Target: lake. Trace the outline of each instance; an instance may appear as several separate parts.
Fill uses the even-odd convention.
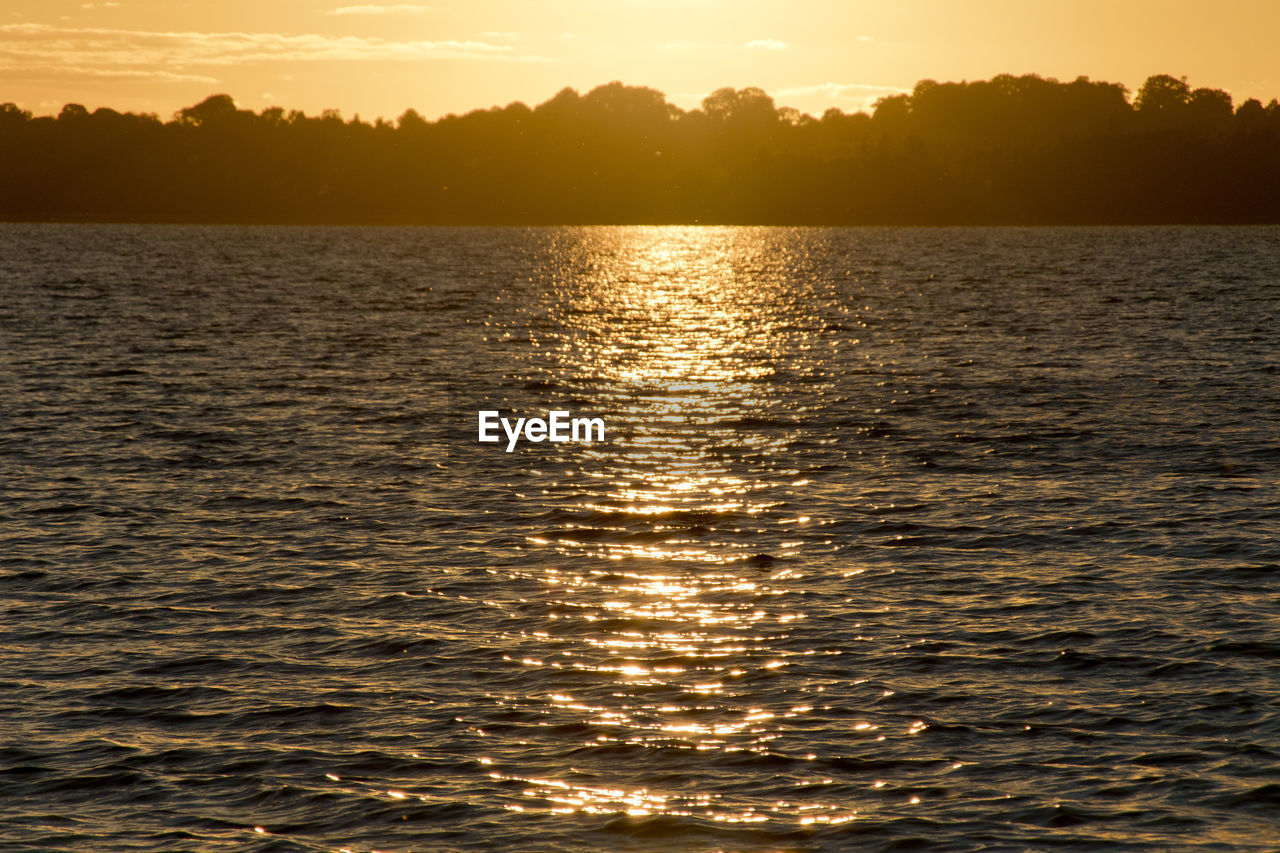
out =
[[[7,851],[412,851],[1277,850],[1280,833],[1280,228],[805,229],[700,227],[473,229],[0,225],[0,591],[0,840]],[[603,421],[605,441],[480,443],[479,411],[534,418],[559,410]]]

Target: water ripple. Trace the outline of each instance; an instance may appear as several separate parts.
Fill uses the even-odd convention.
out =
[[[1280,549],[1276,362],[1280,264],[1276,229],[317,229],[1,226],[5,413],[0,423],[0,580],[6,604],[0,674],[0,842],[12,850],[528,850],[805,851],[933,849],[1274,850],[1280,732],[1275,603]],[[512,453],[474,440],[479,409],[530,416],[561,408],[606,419],[605,444],[524,444]]]

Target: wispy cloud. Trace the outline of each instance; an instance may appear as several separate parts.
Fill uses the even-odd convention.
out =
[[[340,7],[327,11],[327,15],[342,16],[358,15],[371,16],[399,14],[421,14],[431,10],[429,6],[417,4],[400,4],[386,5],[366,4]]]
[[[787,50],[791,47],[790,43],[777,39],[768,38],[753,40],[743,43],[700,41],[672,41],[662,44],[662,49],[670,51],[716,52],[728,55],[744,49],[752,51],[782,51]]]
[[[0,80],[29,82],[34,81],[62,82],[69,81],[107,81],[126,80],[168,83],[191,83],[216,84],[220,82],[218,78],[205,75],[180,73],[163,69],[108,69],[69,65],[44,65],[34,64],[11,65],[0,62]]]
[[[513,46],[474,40],[404,41],[352,36],[234,32],[160,32],[102,28],[83,28],[27,23],[0,25],[0,67],[13,68],[44,66],[91,68],[106,73],[143,72],[153,74],[158,66],[183,75],[192,68],[225,66],[258,62],[477,60],[508,62],[545,61],[540,57],[517,54]]]
[[[909,92],[912,90],[899,87],[872,84],[827,82],[812,85],[779,89],[775,94],[779,98],[810,98],[829,102],[833,105],[863,107],[868,107],[881,97]]]

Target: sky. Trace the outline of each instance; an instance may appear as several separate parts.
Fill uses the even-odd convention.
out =
[[[1190,85],[1227,89],[1237,100],[1280,98],[1280,0],[1179,1],[1049,0],[424,0],[420,2],[319,0],[5,0],[0,8],[0,98],[40,114],[54,114],[67,102],[169,116],[213,93],[229,93],[243,109],[283,106],[313,114],[332,108],[349,117],[394,119],[410,107],[429,118],[519,101],[536,106],[568,85],[582,92],[613,80],[656,88],[681,107],[692,108],[717,87],[761,87],[783,105],[816,115],[833,106],[849,112],[869,108],[879,96],[910,90],[920,78],[942,81],[986,79],[1001,73],[1035,73],[1068,81],[1082,75],[1136,89],[1151,74],[1185,75]]]

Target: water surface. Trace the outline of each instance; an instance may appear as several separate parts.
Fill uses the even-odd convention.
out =
[[[0,225],[0,590],[0,838],[6,850],[545,851],[1142,850],[1277,850],[1280,798],[1280,229],[346,229]],[[535,417],[557,408],[606,419],[607,443],[503,446],[476,442],[478,409]]]

